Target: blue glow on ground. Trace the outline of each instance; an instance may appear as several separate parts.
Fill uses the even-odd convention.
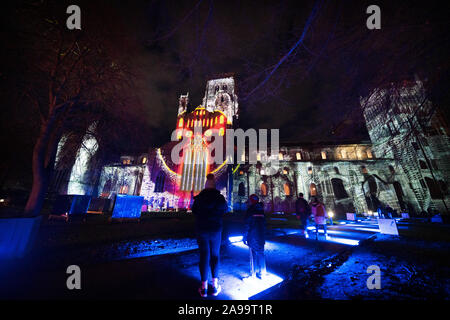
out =
[[[343,238],[333,237],[328,237],[327,241],[337,243],[348,245],[356,246],[359,245],[359,240]]]
[[[377,229],[371,228],[366,228],[360,227],[362,228],[355,228],[354,230],[362,231],[373,232],[377,232],[377,233],[381,230]]]
[[[239,242],[243,240],[243,236],[231,236],[233,237],[229,237],[229,241],[232,243],[234,243]]]
[[[276,275],[268,272],[261,280],[255,277],[250,277],[242,279],[240,285],[228,291],[229,296],[234,300],[249,300],[253,296],[266,290],[282,282],[284,279]]]
[[[251,277],[245,278],[241,280],[239,285],[234,287],[226,293],[234,300],[249,300],[253,296],[266,290],[282,282],[283,278],[279,277],[279,276],[269,272],[267,272],[265,276],[261,279],[255,277]],[[229,238],[230,243],[234,246],[246,249],[249,247],[242,242],[242,236],[233,236]],[[279,246],[271,241],[265,243],[265,249],[270,250],[277,249]]]
[[[270,241],[266,241],[265,245],[265,249],[269,250],[278,249],[279,249],[280,246],[275,243]],[[240,241],[236,241],[232,242],[230,241],[232,245],[238,247],[246,249],[250,248],[242,242],[242,238]]]

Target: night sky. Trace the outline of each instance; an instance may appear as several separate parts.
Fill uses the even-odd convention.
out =
[[[2,171],[6,168],[20,176],[26,176],[30,165],[30,157],[37,126],[31,107],[12,99],[20,90],[15,84],[21,72],[23,55],[27,54],[25,29],[31,21],[24,18],[22,9],[26,8],[28,16],[40,19],[46,16],[64,23],[67,16],[64,9],[70,4],[80,5],[82,13],[82,32],[98,32],[105,43],[127,62],[135,80],[133,93],[136,97],[135,105],[124,111],[135,133],[131,144],[124,135],[114,143],[117,148],[126,152],[146,151],[148,147],[160,145],[168,141],[175,124],[179,95],[189,92],[192,108],[201,104],[207,79],[229,73],[235,76],[240,106],[240,127],[245,128],[280,128],[281,141],[298,142],[355,142],[368,139],[359,106],[359,97],[374,88],[392,81],[411,79],[417,74],[424,79],[432,79],[429,89],[431,101],[448,107],[449,26],[447,11],[436,1],[214,1],[207,0],[179,1],[37,1],[18,1],[2,5],[2,97],[1,142],[14,156],[5,157]],[[366,25],[366,7],[374,3],[381,7],[381,30],[367,30]],[[269,72],[295,44],[304,30],[307,20],[315,6],[317,10],[306,32],[304,40],[268,79]]]

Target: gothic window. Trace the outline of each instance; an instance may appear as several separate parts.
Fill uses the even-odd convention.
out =
[[[421,160],[419,160],[419,162],[421,169],[427,169],[428,168],[425,162]]]
[[[261,195],[263,196],[267,196],[267,185],[266,183],[262,183],[260,187]]]
[[[431,161],[433,168],[433,169],[438,170],[437,161],[434,159],[431,160]]]
[[[429,190],[432,199],[441,199],[442,197],[442,193],[440,189],[438,184],[432,179],[428,177],[425,177],[425,180]]]
[[[245,192],[245,186],[243,182],[241,182],[238,187],[238,196],[244,197],[246,193]]]
[[[290,196],[291,194],[291,188],[289,184],[290,183],[285,183],[284,186],[284,192],[286,196]]]
[[[343,182],[341,179],[333,178],[331,181],[333,189],[334,194],[337,200],[348,198],[348,195],[344,187]]]
[[[376,194],[378,190],[378,188],[375,178],[372,176],[370,176],[368,180],[369,190],[371,194]]]
[[[165,176],[164,172],[160,171],[156,179],[155,188],[154,192],[160,193],[164,192]]]
[[[310,195],[313,196],[317,196],[317,188],[315,184],[313,183],[311,183],[310,186]]]
[[[119,193],[120,194],[127,194],[128,192],[128,186],[126,185],[124,185],[120,188]]]
[[[340,174],[339,169],[336,167],[334,167],[334,170],[336,174]]]
[[[105,184],[103,188],[102,195],[104,194],[108,196],[111,191],[112,186],[112,182],[111,179],[108,179]]]

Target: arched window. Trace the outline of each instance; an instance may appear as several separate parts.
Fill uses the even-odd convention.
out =
[[[263,196],[267,196],[268,188],[267,190],[267,185],[266,183],[262,183],[260,187],[261,195]]]
[[[425,162],[421,160],[419,160],[419,162],[421,169],[427,169],[428,168]]]
[[[179,121],[178,125],[179,127],[183,127],[183,118],[180,118]]]
[[[128,192],[128,186],[126,185],[124,185],[120,188],[119,193],[120,194],[127,194]]]
[[[340,174],[338,167],[334,167],[334,170],[336,174]]]
[[[377,182],[373,176],[370,176],[367,181],[368,182],[369,190],[371,194],[377,194],[378,190]]]
[[[438,184],[432,179],[428,177],[425,177],[425,181],[428,187],[432,199],[441,199],[442,197],[442,193],[440,189]]]
[[[333,178],[331,181],[334,194],[337,200],[348,198],[348,195],[344,187],[343,182],[341,179]]]
[[[291,194],[291,188],[289,183],[285,183],[284,186],[284,192],[286,196],[290,196]]]
[[[156,179],[155,185],[155,189],[154,192],[160,193],[164,192],[165,176],[164,172],[162,171],[160,171]]]
[[[244,197],[246,194],[245,190],[245,186],[243,182],[241,182],[238,187],[238,196]]]
[[[310,195],[313,196],[317,196],[317,188],[315,184],[316,183],[311,183],[310,186]]]
[[[220,121],[220,124],[223,124],[224,122],[224,117],[222,114],[220,117],[219,123]]]

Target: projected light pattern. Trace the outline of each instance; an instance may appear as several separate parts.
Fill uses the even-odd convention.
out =
[[[97,140],[90,134],[86,134],[83,138],[82,144],[77,153],[76,159],[71,171],[69,180],[68,185],[67,194],[78,194],[82,195],[89,194],[92,187],[87,183],[86,179],[91,159],[95,154],[97,152],[98,146]],[[89,127],[88,132],[95,132],[96,123],[94,123]]]
[[[185,191],[191,191],[189,190],[199,191],[203,188],[206,177],[206,173],[208,169],[207,160],[207,156],[208,152],[206,147],[198,146],[200,147],[189,148],[186,152],[186,157],[183,162],[183,165],[181,181],[180,190]]]

